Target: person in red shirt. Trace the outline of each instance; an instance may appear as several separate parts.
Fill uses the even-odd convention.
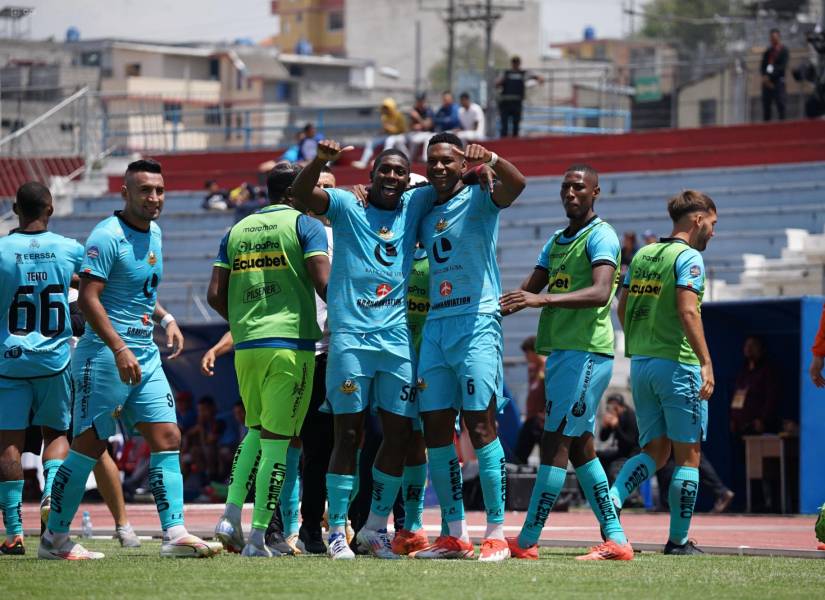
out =
[[[818,331],[816,335],[814,344],[812,348],[812,358],[809,370],[809,374],[814,384],[819,388],[825,387],[825,378],[822,373],[825,365],[825,306],[823,306],[823,310]]]

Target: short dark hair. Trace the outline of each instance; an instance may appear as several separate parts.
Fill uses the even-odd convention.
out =
[[[466,92],[462,92],[459,97],[461,99],[470,99],[470,97],[471,97],[469,93],[465,91]]]
[[[216,403],[213,397],[209,395],[205,395],[200,398],[198,402],[199,405],[205,405],[213,407],[217,406],[216,405]]]
[[[450,90],[445,90],[443,91],[442,92],[442,96],[447,95],[453,95],[452,91]]]
[[[463,143],[459,137],[453,133],[446,132],[434,134],[428,141],[428,147],[432,145],[445,143],[456,146],[458,148],[463,150]]]
[[[699,191],[693,190],[684,190],[671,198],[668,202],[667,206],[670,217],[675,224],[686,215],[696,212],[717,212],[716,206],[711,198],[707,195]]]
[[[388,156],[400,156],[407,164],[409,168],[410,162],[408,156],[402,151],[396,148],[388,148],[379,153],[374,160],[372,168],[370,172],[370,177],[372,178],[383,159]]]
[[[771,28],[769,33],[772,34],[777,33],[775,34],[781,35],[781,33],[779,29],[775,27],[773,28]]]
[[[306,123],[303,128],[304,133],[306,133],[312,129],[314,128],[314,127],[313,123]]]
[[[568,167],[565,171],[565,173],[574,172],[582,172],[585,176],[589,176],[594,177],[598,184],[599,179],[599,175],[596,169],[589,165],[584,163],[580,163],[578,164],[574,164]]]
[[[614,402],[622,406],[626,404],[623,395],[619,393],[613,393],[607,396],[606,402],[611,403],[609,402]]]
[[[37,219],[45,212],[52,203],[52,197],[49,188],[39,182],[31,181],[23,184],[16,190],[16,200],[17,212],[19,216],[29,219]]]
[[[518,55],[513,55],[511,58],[511,62],[521,62],[521,57]]]
[[[274,166],[268,173],[266,182],[268,198],[271,204],[282,203],[288,190],[300,172],[300,167],[297,165],[288,161],[281,161]]]
[[[217,183],[217,181],[213,179],[210,179],[205,181],[204,186],[207,189],[212,186],[212,185]]]
[[[333,172],[331,168],[326,164],[322,166],[321,173],[327,173],[332,174]]]
[[[537,338],[533,335],[528,337],[523,340],[520,346],[522,352],[530,351],[535,352],[536,342]]]
[[[131,162],[127,167],[126,172],[127,177],[130,173],[146,172],[160,174],[162,174],[161,164],[153,159],[142,159]]]

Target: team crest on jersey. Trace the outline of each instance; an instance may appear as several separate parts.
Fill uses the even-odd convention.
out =
[[[385,226],[383,226],[379,229],[378,234],[382,239],[387,240],[392,239],[394,235],[392,231],[388,228]]]
[[[154,266],[157,262],[157,257],[153,251],[149,251],[147,261],[150,266]]]
[[[442,281],[439,286],[439,292],[441,296],[445,297],[451,295],[453,288],[451,282],[447,281]]]
[[[427,388],[427,384],[423,377],[418,377],[416,382],[416,386],[419,391],[423,391]]]
[[[40,246],[40,244],[35,240],[31,240],[30,244],[30,248],[39,248]]]
[[[87,257],[91,259],[95,259],[99,257],[99,250],[97,246],[90,246],[87,250],[86,255],[87,253]]]
[[[689,272],[691,277],[699,277],[701,273],[701,268],[697,265],[692,265],[690,268]]]
[[[150,323],[150,318],[148,314],[144,313],[142,316],[142,322],[144,326],[148,326]]]
[[[442,218],[435,224],[435,231],[441,233],[439,232],[443,232],[446,229],[448,225],[448,221],[446,219]]]
[[[121,415],[123,410],[123,406],[122,405],[118,405],[114,410],[112,414],[112,417],[116,419],[120,418]]]
[[[382,298],[386,296],[390,293],[392,289],[390,285],[386,283],[382,283],[377,287],[376,291],[376,295],[378,298]]]
[[[351,394],[358,390],[357,385],[352,379],[346,379],[340,387],[340,391],[346,394]]]

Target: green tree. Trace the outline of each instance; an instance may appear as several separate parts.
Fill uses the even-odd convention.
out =
[[[644,18],[642,32],[645,37],[653,38],[673,44],[683,55],[693,53],[703,42],[708,50],[720,51],[724,49],[725,35],[725,24],[713,22],[714,17],[726,17],[742,14],[740,0],[652,0],[644,6]]]
[[[455,47],[454,70],[454,78],[460,71],[473,72],[483,74],[485,69],[485,63],[484,40],[482,36],[469,36],[465,35],[457,37]],[[447,79],[447,52],[445,47],[445,56],[431,67],[428,73],[431,89],[436,90],[442,90],[450,88]],[[497,70],[506,68],[509,63],[509,55],[506,49],[493,41],[493,57],[494,65]]]

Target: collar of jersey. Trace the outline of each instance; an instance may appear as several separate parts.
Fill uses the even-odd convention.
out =
[[[687,245],[690,245],[686,241],[680,238],[672,237],[669,238],[663,237],[659,239],[659,243],[679,243]]]
[[[119,210],[115,210],[113,214],[118,218],[121,224],[135,231],[142,233],[150,233],[151,226],[145,230],[135,227],[127,222],[121,215],[123,211]]]
[[[258,210],[257,213],[260,214],[281,210],[293,208],[285,204],[271,204]]]
[[[9,230],[9,235],[13,234],[30,235],[38,235],[43,234],[48,232],[48,230],[46,229],[39,231],[34,232],[28,231],[23,231],[17,228],[10,231]]]
[[[562,244],[570,243],[574,241],[580,237],[583,233],[596,224],[596,221],[600,219],[598,215],[594,215],[585,225],[584,227],[577,232],[571,237],[566,236],[564,232],[567,228],[560,233],[557,241]]]
[[[462,188],[461,188],[454,194],[442,202],[435,201],[434,206],[442,206],[448,203],[452,200],[458,196],[466,189],[471,186],[468,184],[464,184]]]

